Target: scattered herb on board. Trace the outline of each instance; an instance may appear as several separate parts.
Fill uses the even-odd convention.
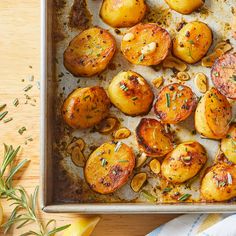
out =
[[[0,111],[4,109],[6,106],[6,104],[2,104],[1,106],[0,104]]]
[[[21,127],[18,131],[19,134],[21,135],[27,130],[26,127]]]
[[[5,149],[5,153],[0,168],[0,199],[6,199],[10,206],[15,206],[7,222],[6,222],[0,226],[4,229],[4,233],[7,233],[10,228],[17,223],[17,229],[22,228],[27,224],[32,223],[37,223],[38,230],[35,229],[35,226],[31,227],[34,228],[20,235],[24,236],[32,235],[41,236],[46,236],[53,235],[58,232],[63,231],[71,225],[67,225],[57,228],[54,225],[56,221],[54,220],[50,220],[44,225],[40,218],[41,217],[38,211],[37,203],[38,199],[38,193],[39,187],[37,186],[34,191],[34,193],[29,195],[23,187],[17,187],[13,186],[12,181],[15,175],[29,160],[25,159],[17,164],[16,164],[15,160],[20,147],[17,147],[15,150],[12,146],[4,145]]]
[[[170,107],[170,94],[168,93],[166,93],[166,103],[167,107]]]
[[[13,102],[13,104],[16,108],[19,104],[19,101],[17,97]]]
[[[33,86],[34,85],[27,85],[23,90],[26,92],[30,90]]]
[[[182,196],[178,198],[178,201],[186,201],[190,196],[191,198],[191,194],[186,194],[182,195]]]
[[[6,123],[7,123],[13,120],[13,118],[11,116],[10,118],[4,119],[3,122]]]
[[[8,111],[4,111],[6,112],[2,112],[0,115],[0,122],[8,113]]]
[[[143,197],[145,197],[148,201],[155,202],[157,201],[157,198],[151,194],[147,191],[146,190],[142,190],[141,195],[142,193]]]

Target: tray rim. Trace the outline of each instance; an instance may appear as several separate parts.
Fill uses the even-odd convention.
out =
[[[41,64],[40,67],[41,76],[40,81],[40,122],[40,184],[41,188],[40,195],[40,205],[42,210],[47,213],[69,213],[92,214],[160,214],[160,213],[164,214],[199,213],[236,213],[236,204],[231,204],[226,202],[218,203],[199,203],[163,204],[159,204],[125,203],[110,203],[98,204],[94,203],[90,204],[79,204],[63,203],[59,204],[55,203],[49,203],[48,190],[48,172],[50,168],[46,163],[49,157],[48,152],[48,116],[48,99],[47,95],[48,83],[47,79],[48,71],[47,49],[48,47],[47,39],[48,33],[48,20],[47,5],[50,0],[41,0],[41,56],[40,60]]]

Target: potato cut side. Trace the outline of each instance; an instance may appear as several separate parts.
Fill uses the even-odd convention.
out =
[[[214,84],[217,89],[223,94],[227,97],[236,100],[236,53],[228,53],[224,55],[223,55],[216,60],[212,68],[211,73],[211,77]]]
[[[161,166],[161,172],[164,177],[170,182],[177,183],[182,183],[188,180],[196,175],[201,169],[206,162],[207,160],[207,156],[206,152],[204,148],[200,143],[196,142],[184,142],[176,147],[172,152],[167,155],[163,162]]]
[[[88,77],[97,74],[101,72],[105,69],[112,58],[116,50],[116,44],[115,40],[111,34],[107,31],[103,29],[98,27],[94,27],[86,30],[82,32],[73,39],[72,40],[67,48],[64,53],[64,64],[67,70],[75,76],[84,76]]]
[[[151,157],[161,157],[165,155],[170,152],[173,148],[172,136],[171,134],[166,132],[165,127],[158,121],[154,119],[146,118],[142,118],[136,129],[136,138],[138,143],[139,149],[145,153],[147,155]]]
[[[225,163],[219,163],[209,168],[202,180],[200,189],[202,198],[206,201],[209,202],[215,202],[215,201],[219,202],[228,200],[234,197],[236,197],[236,166]]]
[[[99,193],[104,194],[111,193],[115,191],[127,182],[129,177],[132,173],[133,169],[135,165],[135,156],[132,149],[128,146],[120,142],[115,143],[114,141],[110,143],[104,143],[92,153],[86,163],[85,169],[84,170],[85,178],[89,185],[92,190]]]
[[[191,115],[195,108],[197,103],[196,96],[190,88],[184,85],[178,84],[179,83],[175,83],[164,87],[160,92],[157,99],[156,103],[154,105],[154,110],[156,114],[161,120],[164,123],[175,124],[181,121],[186,119],[187,117]]]
[[[132,40],[126,41],[123,38],[121,45],[121,50],[127,60],[134,64],[144,65],[148,66],[152,65],[156,65],[163,61],[168,54],[171,46],[171,39],[169,33],[164,29],[153,23],[145,24],[139,24],[133,27],[128,30],[127,33],[131,33],[135,36]]]
[[[236,125],[234,122],[230,127],[230,128],[225,138],[221,140],[221,149],[228,160],[233,163],[236,164]]]

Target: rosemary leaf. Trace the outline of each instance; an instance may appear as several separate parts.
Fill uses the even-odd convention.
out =
[[[180,201],[185,201],[192,195],[190,194],[185,194],[183,195],[177,199]]]
[[[6,111],[2,113],[0,115],[0,122],[8,113],[8,111]]]
[[[2,104],[1,106],[0,104],[0,111],[4,109],[6,106],[6,104]]]

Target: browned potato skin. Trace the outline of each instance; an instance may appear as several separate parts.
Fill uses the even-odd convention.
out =
[[[200,143],[196,142],[184,142],[176,147],[173,151],[168,154],[167,155],[163,162],[161,166],[161,170],[162,176],[166,178],[169,182],[176,183],[182,183],[188,180],[193,177],[199,172],[206,162],[207,160],[207,156],[206,152],[204,148]],[[190,160],[184,160],[184,158],[189,158],[190,156]]]
[[[128,61],[134,64],[149,66],[158,64],[165,59],[171,47],[171,39],[169,33],[164,29],[153,23],[144,24],[140,23],[133,27],[128,30],[127,33],[131,33],[135,35],[134,39],[130,41],[126,41],[122,40],[121,45],[121,51]],[[157,43],[157,48],[154,52],[146,55],[142,58],[142,54],[141,52],[142,48],[153,42]]]
[[[167,4],[168,4],[170,8],[182,14],[188,14],[192,13],[192,12],[200,7],[204,4],[204,1],[202,0],[196,0],[192,1],[186,0],[165,0]]]
[[[100,11],[100,15],[104,22],[113,27],[129,27],[133,26],[141,21],[145,15],[147,7],[144,1],[145,0],[104,0]]]
[[[176,124],[188,118],[195,109],[197,104],[197,101],[196,96],[190,88],[184,85],[178,84],[179,83],[175,83],[164,87],[160,92],[157,99],[156,103],[154,105],[154,110],[158,117],[160,117],[160,118],[163,123]],[[169,94],[170,98],[170,104],[168,108],[167,98],[167,94]]]
[[[224,95],[229,98],[236,100],[236,53],[227,53],[218,58],[215,62],[212,68],[211,73],[211,77],[214,84],[217,89]]]
[[[75,128],[82,128],[80,129],[92,127],[97,124],[107,116],[109,111],[110,105],[110,101],[105,91],[102,87],[94,86],[95,87],[79,88],[73,91],[67,98],[64,102],[62,109],[62,114],[65,121],[70,127]]]
[[[116,43],[114,37],[107,31],[103,29],[98,27],[94,27],[86,30],[82,32],[73,39],[72,40],[67,48],[64,53],[64,65],[69,72],[70,72],[75,76],[82,76],[89,77],[97,74],[101,72],[105,69],[112,58],[116,50]]]
[[[135,116],[147,114],[150,110],[154,99],[154,95],[149,85],[145,79],[140,75],[132,71],[123,71],[114,77],[109,86],[108,91],[109,96],[112,103],[126,115]],[[125,89],[122,89],[122,85],[125,86]]]
[[[127,182],[129,177],[131,174],[135,165],[135,156],[132,149],[125,144],[122,143],[119,149],[116,151],[117,144],[113,143],[104,143],[92,153],[86,163],[84,171],[85,178],[89,185],[92,190],[99,193],[103,194],[107,194],[112,193],[115,191]],[[102,159],[106,159],[106,163],[103,167],[102,163]]]
[[[232,109],[226,97],[220,93],[217,89],[213,87],[202,97],[198,104],[195,114],[195,127],[198,132],[202,135],[208,138],[216,139],[220,139],[224,138],[227,134],[229,128],[229,124],[232,118]]]
[[[173,141],[172,135],[171,134],[166,132],[164,126],[158,121],[154,119],[148,118],[142,118],[136,129],[136,137],[139,149],[151,157],[161,157],[172,151],[174,146]]]
[[[201,190],[200,188],[202,199],[208,202],[213,202],[218,201],[216,202],[226,201],[234,197],[236,197],[236,166],[225,163],[219,163],[209,168],[207,172],[203,178],[201,184]],[[229,184],[228,181],[227,173],[231,174],[232,180],[232,184]],[[225,182],[224,186],[223,187],[221,183]]]
[[[212,43],[212,38],[213,38],[211,29],[205,24],[205,23],[197,21],[193,21],[195,22],[190,22],[185,25],[178,33],[173,41],[173,54],[180,59],[190,64],[193,64],[197,62],[203,58],[206,54]]]

